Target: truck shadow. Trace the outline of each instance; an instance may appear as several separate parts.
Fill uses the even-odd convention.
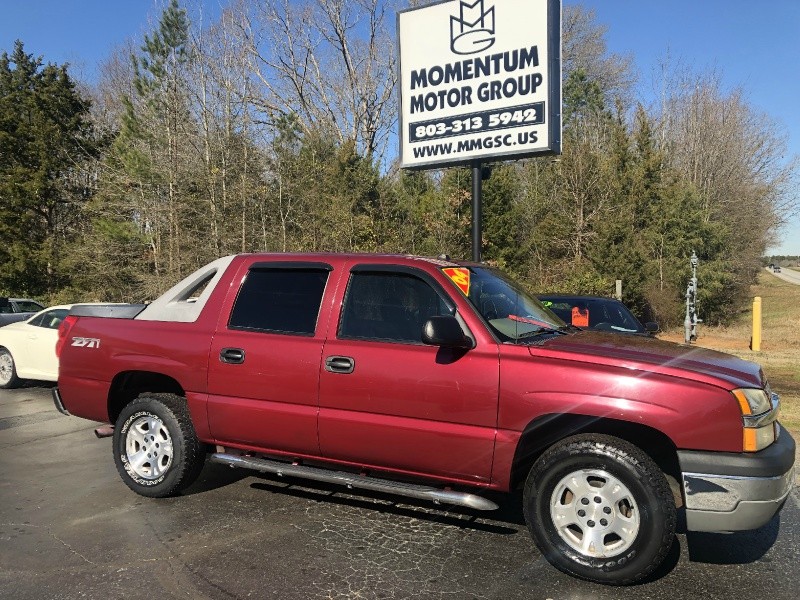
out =
[[[261,474],[250,473],[249,476],[257,477],[260,481],[250,484],[252,489],[291,496],[308,500],[358,508],[388,514],[402,516],[459,528],[508,535],[527,533],[521,507],[521,494],[499,495],[482,494],[499,505],[499,509],[491,512],[478,511],[459,506],[441,505],[412,498],[400,497],[367,490],[350,490],[334,484]]]
[[[480,511],[458,506],[438,504],[428,501],[365,490],[349,490],[344,486],[291,477],[283,477],[209,462],[205,464],[199,479],[180,494],[186,496],[205,493],[235,484],[247,478],[253,478],[259,481],[249,485],[253,489],[316,501],[349,506],[475,530],[510,535],[522,532],[527,533],[522,509],[522,493],[503,494],[484,491],[480,494],[500,506],[495,511]]]
[[[757,562],[770,550],[776,541],[780,530],[780,513],[767,524],[757,530],[725,533],[688,532],[686,536],[690,562],[725,565],[730,564],[745,564]]]
[[[181,496],[189,496],[207,492],[225,487],[238,482],[254,474],[242,469],[234,469],[224,465],[216,464],[207,461],[201,473],[196,482],[181,492]]]
[[[646,584],[661,579],[674,570],[680,561],[681,555],[679,536],[685,537],[689,562],[720,565],[748,564],[760,561],[776,542],[780,527],[780,515],[776,515],[769,523],[757,530],[726,533],[686,532],[685,515],[683,510],[678,511],[678,534],[664,561],[652,574],[638,584]]]
[[[522,510],[522,495],[520,491],[508,494],[483,492],[482,495],[498,504],[498,510],[485,512],[458,506],[438,505],[422,500],[395,496],[367,490],[350,490],[334,484],[260,473],[208,463],[197,482],[184,491],[184,495],[192,495],[228,486],[249,477],[258,480],[249,484],[251,489],[294,497],[315,502],[352,507],[384,514],[395,515],[462,529],[505,535],[528,535]],[[679,510],[678,534],[663,564],[639,584],[656,581],[668,575],[676,568],[681,558],[681,544],[678,537],[685,537],[689,562],[709,564],[749,564],[761,560],[777,540],[780,528],[780,515],[776,515],[768,524],[758,530],[729,533],[686,532],[683,511]]]

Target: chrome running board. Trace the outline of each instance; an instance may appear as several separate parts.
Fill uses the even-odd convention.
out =
[[[261,458],[223,453],[213,453],[210,458],[212,462],[274,474],[280,477],[287,476],[343,485],[349,489],[356,488],[432,501],[436,504],[447,504],[463,506],[478,510],[496,510],[499,506],[491,501],[473,494],[446,490],[428,486],[393,481],[320,468],[280,462]]]

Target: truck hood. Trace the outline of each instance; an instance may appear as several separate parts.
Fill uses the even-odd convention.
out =
[[[557,336],[529,349],[532,355],[582,361],[622,368],[642,370],[708,383],[730,389],[738,387],[762,387],[765,382],[759,365],[721,352],[664,341],[648,337],[587,331],[570,335]]]

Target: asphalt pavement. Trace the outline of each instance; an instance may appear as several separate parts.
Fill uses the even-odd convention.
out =
[[[782,268],[780,272],[774,273],[772,269],[766,268],[768,272],[781,280],[800,285],[800,272],[793,269],[787,268]]]
[[[555,571],[536,550],[524,526],[517,496],[497,496],[502,508],[492,513],[437,507],[379,495],[354,495],[337,487],[282,480],[207,463],[200,480],[181,497],[153,501],[133,494],[119,479],[112,460],[110,439],[96,439],[92,432],[96,424],[55,412],[48,387],[0,391],[0,598],[17,600],[68,599],[299,599],[553,599],[676,599],[796,599],[800,582],[800,490],[794,489],[782,513],[759,531],[731,534],[680,534],[664,567],[646,583],[626,588],[614,588],[579,581]]]

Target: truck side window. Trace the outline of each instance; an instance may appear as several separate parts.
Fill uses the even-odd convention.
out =
[[[329,272],[323,269],[305,268],[259,268],[250,270],[241,287],[234,305],[229,322],[229,328],[306,335],[314,335],[322,298]]]
[[[342,312],[338,337],[416,343],[421,343],[423,325],[430,317],[454,313],[451,309],[428,283],[417,277],[403,273],[353,272],[351,276]]]

